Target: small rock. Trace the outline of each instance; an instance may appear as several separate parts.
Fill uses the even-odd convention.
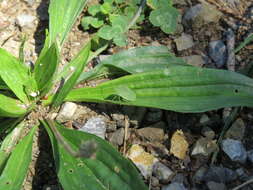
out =
[[[224,167],[211,166],[206,172],[203,178],[203,181],[207,182],[214,181],[212,182],[223,183],[228,183],[236,179],[237,178],[237,174],[232,170]]]
[[[188,150],[189,145],[184,134],[182,130],[177,130],[172,136],[171,140],[171,144],[170,153],[174,155],[176,157],[182,160],[184,160],[186,157]]]
[[[101,139],[105,139],[106,125],[105,120],[104,122],[103,118],[97,117],[93,117],[91,118],[86,122],[84,126],[79,129],[81,131],[87,132],[88,133],[93,134],[97,136],[103,138]]]
[[[158,161],[154,156],[144,151],[144,149],[140,146],[136,144],[135,144],[133,145],[132,145],[127,154],[127,157],[133,161],[133,162],[137,167],[140,171],[144,177],[145,178],[151,176],[152,172],[153,165]]]
[[[201,131],[201,134],[209,139],[213,139],[215,137],[215,133],[210,127],[204,126]]]
[[[247,152],[247,156],[249,161],[253,164],[253,150],[251,150]]]
[[[238,140],[242,140],[244,136],[245,130],[245,125],[242,119],[240,118],[238,118],[232,125],[226,133],[225,136],[227,138]]]
[[[194,145],[191,155],[193,156],[196,155],[201,155],[208,156],[216,150],[217,150],[218,147],[216,143],[216,140],[212,140],[209,138],[205,138],[201,137]]]
[[[218,41],[213,41],[209,43],[209,55],[211,58],[215,63],[218,68],[222,67],[223,66],[224,66],[226,59],[227,53],[225,44],[220,40],[216,40]]]
[[[208,182],[207,181],[207,186],[209,190],[226,190],[227,189],[225,185],[226,184],[221,183],[217,183],[212,181]]]
[[[176,47],[177,45],[177,50],[180,51],[190,48],[193,46],[194,46],[194,44],[192,36],[184,33],[182,33],[181,37],[180,37],[176,39],[175,38]]]
[[[203,58],[201,57],[203,56],[197,55],[191,55],[193,56],[189,56],[183,57],[181,58],[185,60],[187,64],[194,66],[200,67],[204,65],[205,62]]]
[[[207,114],[203,114],[200,119],[199,122],[199,123],[203,125],[208,123],[210,120],[209,116]]]
[[[56,118],[59,122],[65,122],[73,119],[75,112],[77,109],[77,104],[71,102],[67,102],[62,105],[60,110]]]
[[[16,22],[18,26],[19,25],[21,27],[33,27],[33,23],[36,18],[35,16],[24,14],[17,16]]]
[[[164,122],[160,122],[158,123],[157,123],[153,125],[139,129],[137,131],[140,136],[143,137],[148,140],[152,142],[155,141],[163,141],[164,139],[164,134],[165,136],[164,132],[165,124]]]
[[[159,186],[159,180],[155,177],[152,176],[151,178],[151,182],[152,186],[156,187]]]
[[[184,185],[180,183],[175,182],[170,184],[166,186],[164,186],[163,185],[162,190],[187,190],[187,189]]]
[[[124,127],[125,125],[125,116],[123,114],[115,113],[113,114],[111,114],[111,115],[113,119],[114,120],[115,120],[118,127]]]
[[[197,183],[202,183],[200,182],[204,181],[205,174],[207,173],[208,168],[204,167],[200,167],[195,173],[193,177],[194,182]]]
[[[167,182],[172,179],[173,175],[174,177],[174,172],[169,168],[163,164],[159,162],[158,162],[154,164],[153,168],[153,172],[156,177],[162,182]]]
[[[222,141],[222,149],[228,156],[231,160],[236,162],[245,163],[245,162],[247,158],[247,153],[241,141],[230,139],[226,139]]]
[[[146,117],[146,121],[151,122],[149,123],[153,123],[161,121],[163,113],[161,110],[157,109],[153,109],[147,113]]]
[[[177,18],[176,32],[175,30],[174,35],[179,34],[181,34],[184,30],[184,28],[182,24],[182,16],[180,13],[178,17]]]
[[[243,181],[247,181],[249,177],[249,175],[245,172],[244,168],[239,168],[235,170],[239,179],[239,180]]]
[[[125,132],[124,133],[124,128],[121,128],[117,130],[113,133],[112,134],[110,138],[109,139],[110,142],[115,145],[121,146],[123,144],[124,140],[124,136]]]
[[[187,5],[186,1],[184,0],[173,0],[173,5]]]
[[[32,6],[35,2],[35,0],[23,0],[30,6]]]

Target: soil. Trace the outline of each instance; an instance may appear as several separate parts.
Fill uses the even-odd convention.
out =
[[[141,144],[146,151],[156,156],[160,161],[171,169],[178,176],[182,175],[184,185],[189,189],[207,189],[206,184],[197,184],[193,179],[195,172],[202,166],[211,166],[211,156],[191,156],[191,151],[196,141],[203,136],[201,131],[204,126],[210,127],[215,133],[215,139],[217,140],[224,126],[224,110],[219,110],[195,114],[185,114],[162,110],[151,109],[147,109],[143,119],[135,125],[131,122],[129,133],[129,138],[126,142],[126,148],[135,143]],[[193,28],[184,28],[184,32],[191,35],[194,41],[194,46],[186,50],[178,51],[174,40],[180,36],[182,32],[174,35],[168,35],[161,32],[159,28],[152,27],[150,24],[143,23],[139,30],[131,30],[128,32],[129,40],[127,47],[119,48],[112,45],[102,54],[106,55],[134,47],[153,45],[164,45],[171,48],[171,51],[177,56],[181,57],[193,55],[200,55],[204,57],[205,62],[204,67],[216,67],[208,55],[208,45],[211,40],[224,40],[224,32],[235,26],[240,26],[235,29],[235,46],[237,47],[249,33],[253,31],[253,3],[250,1],[242,0],[239,7],[232,7],[223,4],[222,0],[207,0],[222,12],[222,17],[219,22],[205,25],[201,29],[197,30]],[[0,3],[0,41],[1,47],[17,56],[23,35],[27,35],[27,41],[25,47],[25,59],[27,63],[31,62],[34,63],[43,45],[45,34],[45,29],[48,28],[48,0],[2,0]],[[50,143],[44,128],[40,127],[35,139],[33,149],[33,160],[30,166],[29,172],[23,185],[23,190],[46,190],[61,189],[56,176]],[[83,103],[78,105],[78,109],[83,111],[77,115],[75,119],[64,124],[71,128],[76,128],[82,125],[91,117],[102,116],[106,119],[107,125],[111,126],[116,125],[116,128],[125,127],[118,123],[125,121],[124,119],[134,120],[133,114],[126,114],[128,110],[133,110],[136,108],[115,105],[95,104]],[[91,34],[82,30],[80,26],[80,16],[70,34],[63,50],[63,55],[62,64],[70,61],[73,57],[89,39]],[[253,115],[252,109],[246,108],[242,108],[233,119],[233,121],[241,117],[245,125],[245,135],[242,141],[247,150],[253,149]],[[182,130],[187,140],[189,147],[186,158],[181,160],[172,155],[169,150],[172,136],[176,130]],[[166,125],[165,134],[162,141],[158,142],[153,142],[144,138],[137,133],[137,128],[144,128],[162,120]],[[232,162],[221,150],[218,154],[215,165],[222,166],[235,170],[239,168],[243,168],[248,176],[253,176],[252,162],[243,164]],[[244,68],[253,61],[253,44],[251,43],[241,50],[236,56],[236,72]],[[20,27],[17,22],[17,17],[22,14],[27,14],[35,17],[34,23],[30,26]],[[195,0],[186,0],[184,5],[175,4],[182,14],[199,2]],[[160,190],[162,186],[169,184],[164,182],[154,183],[151,181],[151,189],[156,190]],[[236,186],[244,182],[239,179],[225,185],[229,189]],[[150,114],[155,112],[161,113],[159,117],[154,120],[150,120]],[[209,118],[208,123],[202,124],[200,121],[204,114]],[[120,121],[111,116],[116,113],[123,116]],[[123,146],[117,146],[118,150],[122,152],[125,151]],[[248,187],[253,190],[253,185]],[[91,61],[90,68],[94,64]],[[146,180],[147,185],[150,180]],[[225,65],[222,69],[226,69]]]

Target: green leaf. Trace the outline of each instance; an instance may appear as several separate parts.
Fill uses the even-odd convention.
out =
[[[41,57],[36,61],[34,71],[34,77],[37,83],[38,89],[42,94],[43,94],[47,93],[49,89],[52,85],[52,81],[55,73],[56,73],[58,65],[59,59],[59,54],[58,49],[56,44],[53,44],[44,55],[44,56]]]
[[[88,13],[93,16],[94,16],[98,13],[99,13],[101,9],[101,5],[99,4],[94,4],[96,5],[92,5],[88,7]]]
[[[13,151],[8,161],[7,162],[6,166],[3,171],[2,175],[0,177],[0,189],[9,190],[20,190],[27,173],[29,165],[31,161],[32,149],[33,137],[37,127],[34,127],[30,133],[25,137],[23,139],[16,147]]]
[[[58,107],[62,102],[65,98],[69,92],[74,86],[81,73],[83,72],[84,68],[87,63],[87,60],[89,56],[90,47],[90,43],[88,43],[79,53],[69,64],[65,69],[66,72],[68,68],[71,71],[67,71],[70,73],[69,76],[64,78],[65,82],[66,81],[57,93],[53,102],[53,107]],[[63,73],[62,75],[64,75]]]
[[[122,47],[127,45],[127,36],[123,34],[119,34],[119,35],[113,38],[113,42],[118,46]]]
[[[113,27],[112,27],[108,25],[105,25],[99,29],[97,35],[102,38],[106,40],[110,40],[113,39],[114,36],[117,35],[117,31],[114,31]]]
[[[28,99],[24,91],[24,87],[26,83],[28,76],[27,70],[24,65],[20,64],[20,62],[13,56],[3,49],[0,49],[0,76],[1,78],[5,83],[15,94],[19,99],[25,103],[28,103]]]
[[[147,188],[142,181],[136,169],[131,162],[123,157],[106,141],[94,135],[74,130],[65,129],[61,124],[56,124],[57,129],[67,143],[75,150],[82,150],[87,155],[92,152],[93,157],[80,157],[76,158],[70,155],[69,152],[64,149],[62,145],[53,134],[50,128],[44,123],[50,138],[53,149],[54,156],[56,164],[56,167],[59,179],[64,189],[71,190],[83,189],[96,190],[118,190],[119,188],[123,190],[135,190],[139,189],[143,190],[147,190]],[[92,143],[96,145],[95,149],[93,148]]]
[[[226,107],[241,106],[253,107],[253,80],[243,75],[234,72],[223,70],[209,69],[187,66],[179,66],[177,67],[167,67],[169,68],[150,72],[146,72],[127,76],[100,84],[96,87],[75,89],[70,92],[64,101],[81,101],[104,102],[109,102],[119,104],[151,107],[182,112],[202,112]],[[117,97],[117,93],[114,88],[118,86],[125,86],[131,89],[136,95],[136,101],[131,101],[125,100]]]
[[[102,4],[100,8],[102,13],[105,14],[109,14],[112,10],[112,5],[110,3],[106,2]]]
[[[91,24],[92,27],[96,28],[100,28],[104,23],[104,21],[97,18],[93,18]]]
[[[236,54],[238,52],[243,48],[249,43],[252,41],[253,41],[253,33],[252,33],[246,38],[245,39],[234,51]]]
[[[60,47],[59,45],[60,50],[63,44],[66,39],[67,35],[71,29],[74,23],[84,7],[87,2],[87,0],[52,0],[50,1],[49,12],[49,33],[50,41],[49,46],[51,46],[56,40],[59,41]]]
[[[93,19],[94,18],[90,16],[86,16],[82,18],[81,23],[82,26],[84,30],[88,30],[91,23],[92,23]]]

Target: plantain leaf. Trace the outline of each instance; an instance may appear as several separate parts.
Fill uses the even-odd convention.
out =
[[[84,73],[79,77],[78,82],[98,77],[102,75],[106,75],[110,73],[121,72],[119,73],[125,72],[133,74],[134,73],[139,73],[148,71],[152,71],[167,68],[171,66],[177,66],[186,65],[186,63],[180,58],[175,57],[174,55],[170,53],[168,48],[164,46],[157,47],[155,46],[149,46],[145,47],[141,47],[135,48],[118,53],[110,56],[104,60],[96,67],[92,70]]]
[[[23,138],[21,142],[19,142],[15,149],[12,152],[3,171],[1,176],[0,177],[0,189],[9,190],[20,190],[23,182],[27,173],[28,169],[31,159],[32,149],[33,137],[37,127],[34,127],[31,131],[27,136]]]
[[[24,91],[24,88],[26,84],[26,82],[29,77],[27,71],[27,69],[21,64],[20,63],[17,58],[16,58],[3,49],[0,49],[0,76],[1,78],[5,83],[15,94],[19,99],[25,103],[28,103],[28,99]]]
[[[90,43],[88,43],[80,52],[66,67],[64,71],[66,71],[69,73],[63,72],[62,76],[64,76],[64,80],[67,80],[57,93],[53,102],[53,107],[56,107],[60,105],[65,98],[69,92],[74,86],[78,78],[82,72],[84,68],[87,63],[87,60],[89,56],[90,47]],[[66,74],[68,74],[71,76],[66,76]]]
[[[23,115],[27,112],[26,105],[19,101],[15,99],[8,97],[4,95],[0,94],[0,116],[5,117],[18,117]]]
[[[57,171],[60,182],[64,189],[71,190],[83,189],[94,190],[118,190],[119,188],[123,190],[137,190],[135,189],[147,190],[147,188],[142,181],[136,169],[131,162],[120,155],[109,143],[94,135],[74,130],[65,129],[61,124],[56,124],[57,130],[65,140],[73,149],[78,150],[82,146],[87,156],[89,152],[95,152],[94,157],[76,158],[70,155],[57,140],[53,134],[50,127],[45,123],[44,123],[50,138],[53,148]],[[89,142],[92,142],[96,144],[96,149],[93,148]]]
[[[109,102],[119,104],[152,107],[181,112],[201,112],[225,107],[240,106],[253,106],[253,80],[243,75],[234,72],[223,70],[209,69],[186,66],[182,66],[178,67],[169,67],[166,69],[130,75],[103,83],[95,87],[75,89],[71,91],[65,100],[68,101],[81,101],[104,102]],[[125,86],[127,87],[136,94],[136,101],[130,101],[121,96],[115,89],[118,86]]]
[[[40,58],[36,61],[34,71],[34,77],[36,81],[37,85],[39,91],[43,94],[47,93],[50,88],[52,85],[52,81],[55,73],[56,73],[58,65],[59,59],[59,54],[58,49],[56,44],[53,44],[47,51],[46,53],[42,53],[45,55],[38,57]]]
[[[87,0],[52,0],[50,1],[49,12],[49,17],[50,15],[49,22],[49,33],[50,43],[48,44],[52,45],[56,40],[59,41],[59,48],[61,49],[62,46],[67,36],[75,21],[83,9],[85,5],[87,2]]]

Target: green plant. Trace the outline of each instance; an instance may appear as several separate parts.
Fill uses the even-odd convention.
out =
[[[119,104],[152,107],[183,112],[199,112],[226,107],[237,106],[253,106],[253,80],[247,77],[237,73],[223,70],[207,69],[190,66],[180,59],[169,53],[167,47],[140,47],[118,53],[107,58],[89,72],[83,73],[83,69],[89,59],[90,49],[90,43],[86,44],[74,59],[64,66],[60,72],[58,68],[61,50],[68,33],[77,17],[84,7],[86,0],[51,0],[49,10],[50,22],[44,46],[35,65],[34,69],[26,67],[23,63],[23,57],[17,58],[0,48],[0,126],[0,132],[7,134],[0,147],[0,189],[15,190],[20,189],[25,178],[31,158],[33,137],[38,126],[44,126],[49,135],[53,150],[57,174],[64,189],[69,190],[94,189],[98,190],[102,189],[115,190],[119,188],[131,190],[142,189],[147,189],[133,164],[114,149],[110,144],[96,136],[79,131],[67,129],[61,124],[53,120],[53,114],[63,101],[79,101],[112,103]],[[107,75],[119,78],[103,83],[95,87],[73,88],[77,83]],[[22,132],[25,128],[30,127],[30,133],[20,140]],[[63,84],[59,89],[55,89],[56,84],[63,80]],[[33,120],[28,122],[29,118]]]

